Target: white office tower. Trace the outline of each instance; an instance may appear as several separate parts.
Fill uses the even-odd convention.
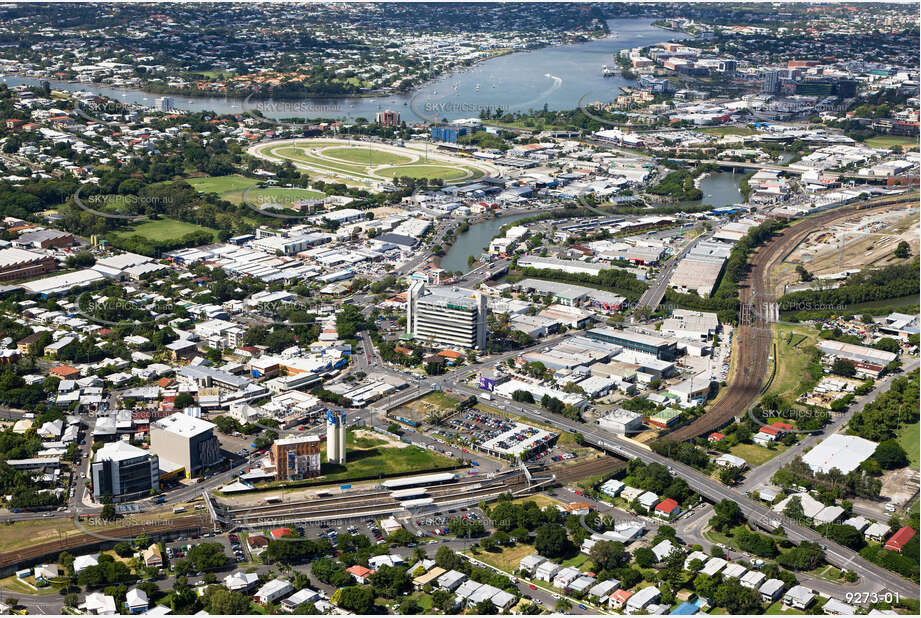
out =
[[[346,460],[346,436],[345,413],[337,414],[331,411],[327,411],[327,461],[330,463],[345,464]]]
[[[468,289],[443,287],[427,289],[423,281],[414,281],[410,287],[407,308],[407,333],[412,335],[416,340],[434,345],[455,346],[485,350],[486,344],[486,323],[487,305],[485,296],[478,292]]]

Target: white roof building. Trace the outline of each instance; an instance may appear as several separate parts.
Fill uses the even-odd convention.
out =
[[[841,473],[846,474],[857,468],[864,461],[873,455],[878,444],[857,436],[850,436],[836,433],[828,437],[803,456],[802,460],[815,472],[826,474],[833,468],[838,469]]]

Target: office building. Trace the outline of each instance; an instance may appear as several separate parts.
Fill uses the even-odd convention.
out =
[[[400,116],[399,112],[389,110],[376,113],[376,122],[382,126],[398,126],[400,123]]]
[[[327,462],[332,463],[344,464],[346,461],[346,437],[345,414],[341,413],[338,414],[331,411],[327,411]]]
[[[487,303],[484,294],[467,289],[447,287],[427,289],[424,282],[418,280],[411,283],[407,305],[407,333],[422,342],[484,350],[486,346],[486,325]]]
[[[301,436],[276,440],[273,444],[270,451],[272,460],[275,466],[277,480],[294,480],[318,476],[321,470],[320,451],[320,440],[318,436]]]
[[[486,130],[481,126],[432,126],[431,136],[433,140],[449,143],[457,143],[459,138],[469,135],[475,132]]]
[[[207,468],[219,462],[221,458],[218,440],[214,433],[214,424],[205,420],[191,417],[180,413],[150,423],[150,432],[151,450],[161,458],[184,468],[188,478],[201,474]]]
[[[157,455],[153,455],[149,452],[123,441],[116,441],[106,444],[96,452],[93,462],[90,467],[90,475],[93,485],[92,490],[94,500],[98,502],[106,495],[110,495],[115,502],[138,499],[149,495],[151,489],[159,490],[159,463]]]
[[[605,327],[588,330],[585,335],[591,339],[621,346],[626,349],[636,351],[655,356],[658,360],[671,361],[675,359],[677,352],[677,340],[669,339],[648,334]]]

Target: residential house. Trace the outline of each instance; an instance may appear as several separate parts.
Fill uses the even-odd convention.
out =
[[[125,606],[129,614],[140,614],[146,612],[149,606],[149,602],[148,597],[145,591],[137,588],[133,588],[127,591],[126,596]]]
[[[264,584],[254,595],[256,599],[260,604],[265,605],[276,601],[291,594],[294,590],[293,586],[289,581],[278,578],[276,578]]]
[[[812,590],[800,585],[796,585],[789,589],[783,597],[783,603],[795,609],[804,610],[813,602],[815,595]]]

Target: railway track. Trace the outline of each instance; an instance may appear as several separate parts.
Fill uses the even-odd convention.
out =
[[[271,505],[261,505],[250,507],[233,507],[222,509],[229,514],[256,513],[267,515],[277,512],[287,512],[294,508],[307,505],[315,509],[321,509],[326,506],[341,508],[347,508],[351,506],[372,506],[378,503],[393,505],[399,502],[390,497],[392,491],[384,490],[360,494],[309,500]],[[518,470],[501,474],[489,479],[479,478],[469,478],[449,485],[428,487],[426,493],[428,497],[436,498],[448,495],[455,495],[466,492],[468,488],[485,485],[502,487],[510,479],[518,479],[521,474]]]
[[[327,521],[334,520],[345,520],[372,517],[378,515],[389,515],[403,507],[396,501],[389,501],[362,505],[355,505],[347,507],[334,507],[319,509],[305,505],[301,506],[287,505],[286,510],[269,513],[237,513],[234,518],[238,526],[251,526],[255,524],[266,526],[298,521],[307,522],[315,520]],[[459,500],[468,500],[480,497],[485,498],[508,492],[514,493],[528,487],[527,482],[522,480],[512,483],[481,488],[458,494],[444,495],[434,501],[432,505],[446,505]]]
[[[592,476],[614,472],[619,470],[627,466],[625,461],[606,455],[600,458],[585,462],[569,465],[565,464],[548,468],[556,477],[556,480],[562,484],[585,479]]]
[[[166,521],[154,524],[142,524],[102,530],[97,534],[86,533],[67,536],[56,540],[38,544],[23,549],[0,553],[0,569],[36,560],[45,556],[57,556],[61,551],[74,549],[107,542],[114,542],[120,539],[132,539],[141,533],[154,534],[161,534],[167,532],[211,529],[211,522],[204,516],[190,516]]]
[[[659,441],[682,442],[716,430],[726,425],[736,416],[741,416],[760,394],[762,384],[767,374],[772,337],[771,324],[755,312],[751,312],[751,324],[740,324],[735,331],[734,368],[727,387],[708,412],[689,424],[663,436]],[[743,307],[775,301],[770,272],[775,263],[784,258],[812,232],[839,219],[850,217],[857,213],[868,213],[902,204],[916,207],[918,201],[901,198],[873,203],[854,204],[806,218],[782,230],[767,243],[756,249],[750,261],[752,267],[747,277],[739,283],[740,302]]]
[[[365,495],[346,498],[303,501],[292,503],[251,507],[239,507],[225,510],[227,516],[239,524],[244,525],[258,521],[262,523],[269,522],[317,519],[339,519],[380,514],[389,514],[402,507],[399,501],[391,497],[389,490]],[[459,483],[446,486],[438,486],[428,489],[427,493],[435,505],[463,499],[492,496],[501,493],[520,491],[528,486],[521,473],[516,471],[507,473],[498,478],[465,480]]]

